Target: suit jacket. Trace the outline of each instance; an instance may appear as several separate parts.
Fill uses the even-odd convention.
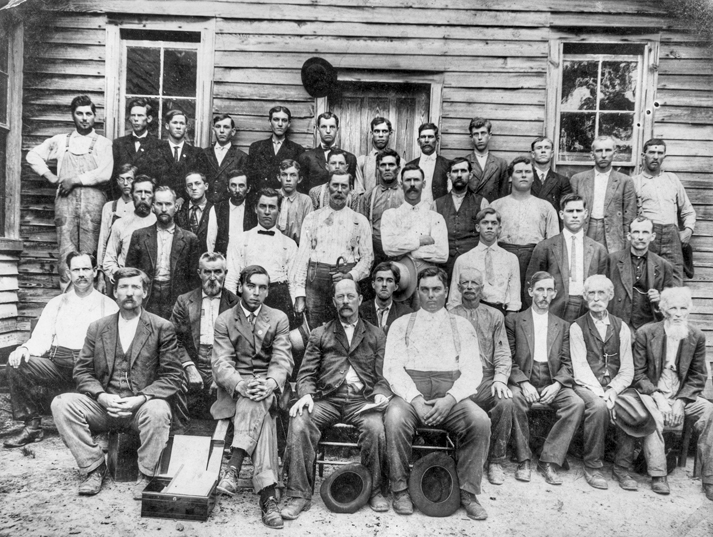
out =
[[[392,305],[389,311],[384,332],[387,333],[391,325],[396,319],[413,312],[413,309],[403,303],[392,301]],[[375,300],[371,300],[361,305],[359,310],[361,318],[365,321],[377,327],[379,326],[379,322],[376,309]]]
[[[207,174],[207,167],[203,152],[200,148],[184,143],[179,162],[176,162],[168,140],[160,140],[156,146],[146,153],[142,161],[142,169],[150,176],[156,179],[156,186],[169,186],[175,190],[178,197],[188,199],[185,190],[185,178],[188,172],[195,171]]]
[[[525,282],[529,282],[534,273],[540,271],[547,271],[554,277],[557,293],[550,305],[549,311],[556,316],[563,316],[567,304],[569,293],[569,261],[567,248],[563,234],[558,234],[539,243],[535,248],[526,272]],[[583,264],[583,279],[596,274],[606,274],[608,257],[606,249],[600,244],[584,235],[583,242],[584,259]],[[526,300],[531,303],[529,296]]]
[[[173,309],[171,319],[176,331],[180,360],[182,364],[190,361],[195,362],[198,356],[198,351],[200,344],[200,327],[202,308],[202,289],[200,287],[178,297]],[[223,288],[221,295],[219,309],[219,314],[237,305],[240,299],[233,292]]]
[[[613,252],[624,249],[626,245],[626,237],[629,229],[629,225],[637,215],[637,203],[635,187],[631,177],[612,170],[609,179],[605,195],[604,208],[605,237],[608,251]],[[595,172],[593,168],[588,171],[576,174],[570,179],[573,192],[584,199],[591,215],[594,198],[594,182]],[[589,218],[585,223],[584,231],[586,235],[589,223]]]
[[[121,165],[129,163],[139,168],[139,173],[145,173],[144,166],[145,166],[144,159],[146,153],[154,148],[158,145],[159,141],[156,136],[149,134],[142,141],[138,152],[136,151],[132,133],[127,135],[114,139],[112,143],[112,148],[114,163],[113,177],[116,178]],[[109,182],[108,193],[110,199],[117,199],[122,195],[113,179]]]
[[[287,159],[298,160],[299,156],[306,150],[300,145],[286,138],[281,145],[276,156],[274,153],[272,137],[265,140],[257,141],[250,145],[248,156],[248,167],[249,173],[248,177],[250,181],[252,191],[256,192],[265,187],[269,187],[278,190],[282,187],[278,178],[279,172],[279,166],[282,161]],[[305,193],[304,188],[299,189]]]
[[[310,393],[316,398],[325,398],[338,389],[345,380],[350,365],[364,385],[364,396],[368,398],[378,393],[391,397],[391,391],[387,382],[383,376],[383,361],[386,337],[382,330],[360,318],[355,328],[350,346],[345,331],[339,320],[332,320],[312,331],[303,359],[297,379],[298,398]]]
[[[472,168],[472,174],[469,184],[469,189],[473,192],[482,196],[490,203],[509,194],[510,185],[507,171],[508,163],[503,159],[495,156],[489,151],[486,161],[485,168],[483,170],[473,152],[465,157],[471,162]]]
[[[215,324],[212,362],[213,378],[218,387],[217,400],[210,409],[214,419],[224,419],[234,416],[236,411],[235,398],[237,384],[254,376],[271,378],[275,380],[280,391],[284,390],[286,382],[294,366],[289,335],[289,323],[286,314],[276,309],[263,305],[253,327],[247,319],[241,305],[239,304],[220,314]]]
[[[213,205],[210,201],[208,201],[203,211],[199,222],[198,223],[198,229],[196,235],[198,237],[200,253],[207,252],[207,238],[209,217],[210,211]],[[190,210],[191,204],[189,199],[182,206],[180,210],[175,213],[175,221],[176,225],[187,231],[191,232],[190,219]]]
[[[622,319],[629,324],[632,314],[632,308],[634,277],[630,251],[628,248],[608,255],[608,269],[606,275],[612,282],[614,286],[614,298],[609,302],[608,311],[612,314]],[[668,287],[674,287],[673,266],[667,261],[648,250],[646,258],[648,287],[660,291]],[[657,306],[651,308],[657,320],[663,320]]]
[[[202,157],[206,175],[209,185],[207,196],[210,202],[214,204],[229,198],[227,189],[229,177],[228,172],[235,170],[242,170],[248,177],[248,155],[236,146],[231,144],[221,164],[219,164],[215,155],[214,146],[207,147],[202,149]]]
[[[132,392],[160,399],[168,399],[178,393],[181,388],[184,376],[180,361],[176,335],[172,324],[156,315],[143,310],[140,317],[129,355],[130,371],[129,378]],[[85,341],[74,368],[73,373],[78,392],[95,397],[106,391],[113,372],[116,347],[119,340],[118,329],[118,313],[104,317],[90,324]]]
[[[200,285],[200,280],[198,276],[198,261],[201,254],[197,237],[192,233],[176,226],[173,238],[170,257],[171,285],[171,303],[175,303],[179,296]],[[138,268],[147,274],[151,283],[155,276],[158,251],[157,224],[134,231],[132,235],[126,259],[125,266]],[[151,286],[149,286],[147,301],[149,300],[151,292]]]
[[[305,150],[299,157],[298,161],[301,167],[301,172],[303,177],[302,181],[298,186],[298,191],[308,194],[313,187],[327,183],[329,178],[329,173],[326,168],[327,164],[322,146]],[[357,160],[356,155],[346,152],[348,172],[356,179]]]
[[[450,161],[439,155],[436,158],[436,163],[434,169],[432,181],[432,189],[433,199],[435,200],[447,194],[448,192],[448,168]],[[418,165],[419,163],[420,157],[408,163]]]
[[[569,178],[555,172],[550,169],[543,184],[539,176],[539,172],[535,169],[535,177],[532,186],[531,193],[538,198],[548,201],[552,204],[558,214],[561,208],[560,203],[561,197],[572,192],[572,187]],[[560,229],[562,229],[562,223],[560,220]]]
[[[658,390],[658,384],[666,359],[666,335],[664,329],[664,321],[645,325],[637,330],[633,354],[635,371],[633,385],[640,393],[650,395]],[[682,399],[684,403],[694,401],[701,393],[705,386],[707,379],[707,373],[705,343],[705,335],[697,328],[689,325],[689,335],[680,342],[676,360],[676,367],[680,385],[679,392],[672,397],[676,399]]]
[[[512,355],[512,367],[510,375],[510,383],[517,384],[530,380],[534,361],[534,325],[532,307],[524,311],[506,316],[505,321],[507,335]],[[571,364],[569,340],[569,323],[550,313],[548,315],[548,331],[547,335],[548,365],[550,374],[553,380],[557,381],[565,387],[574,388],[574,383]]]

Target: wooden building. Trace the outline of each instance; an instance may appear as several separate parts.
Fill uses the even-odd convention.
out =
[[[665,169],[676,172],[683,181],[699,215],[694,238],[696,277],[689,284],[695,296],[695,323],[706,331],[713,359],[713,53],[708,43],[655,0],[567,0],[495,2],[488,0],[256,0],[252,2],[210,0],[12,0],[2,11],[4,49],[10,61],[0,64],[0,81],[8,84],[5,122],[0,117],[0,140],[4,149],[3,204],[4,238],[0,243],[0,327],[2,345],[7,346],[26,338],[30,319],[38,315],[44,303],[58,292],[53,204],[54,190],[23,163],[26,151],[47,137],[73,129],[68,108],[73,95],[87,93],[99,107],[98,131],[113,139],[126,131],[124,104],[130,95],[147,95],[159,101],[162,111],[178,105],[192,114],[191,134],[198,146],[209,144],[212,113],[231,113],[240,127],[235,143],[243,149],[269,135],[267,110],[276,104],[288,105],[293,115],[291,139],[312,147],[314,119],[321,111],[334,110],[342,119],[341,146],[360,155],[368,146],[368,121],[377,113],[391,117],[396,129],[396,149],[407,158],[416,157],[415,132],[420,123],[428,120],[441,126],[441,154],[450,158],[472,152],[467,123],[476,115],[491,119],[493,126],[492,152],[507,159],[528,152],[535,136],[547,135],[555,140],[557,168],[571,174],[591,166],[586,143],[596,133],[614,133],[621,142],[618,169],[630,174],[636,169],[643,141],[655,135],[668,141]],[[339,70],[339,88],[331,98],[314,99],[302,87],[300,68],[312,56],[322,56]]]

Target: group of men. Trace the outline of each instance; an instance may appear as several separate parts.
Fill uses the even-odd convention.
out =
[[[149,102],[134,99],[126,109],[134,132],[111,143],[93,131],[95,106],[82,95],[71,102],[76,131],[54,137],[27,153],[34,170],[59,186],[55,205],[64,293],[48,303],[30,340],[11,355],[9,373],[14,418],[26,421],[22,434],[4,445],[13,448],[43,439],[38,385],[62,392],[51,404],[57,429],[85,475],[79,494],[97,494],[106,473],[104,455],[91,433],[130,425],[140,433],[138,497],[154,473],[169,433],[181,431],[190,418],[232,419],[234,430],[230,459],[217,490],[233,496],[244,457],[250,457],[264,524],[277,529],[310,507],[314,480],[312,465],[321,433],[337,421],[357,426],[362,462],[372,476],[371,509],[387,512],[389,488],[396,513],[414,512],[407,486],[412,438],[418,425],[447,429],[458,438],[457,471],[465,513],[478,521],[488,516],[478,500],[484,468],[491,484],[502,485],[508,444],[514,445],[518,481],[532,478],[528,415],[535,404],[556,410],[555,422],[537,456],[537,470],[555,486],[573,435],[583,421],[584,478],[594,488],[608,488],[601,470],[608,430],[615,434],[617,447],[612,476],[628,491],[639,487],[631,473],[636,436],[641,436],[654,492],[668,494],[663,429],[682,425],[684,417],[695,417],[705,494],[713,501],[713,405],[700,396],[707,377],[703,334],[688,323],[693,300],[682,284],[682,245],[691,239],[696,215],[677,176],[661,170],[666,143],[656,138],[644,144],[642,173],[632,178],[613,171],[616,141],[602,136],[592,142],[594,169],[568,179],[552,171],[553,142],[545,137],[534,140],[531,155],[506,162],[488,151],[493,126],[479,117],[469,123],[474,152],[451,161],[437,155],[438,127],[428,122],[417,129],[421,156],[402,166],[400,155],[389,146],[392,124],[379,116],[371,122],[373,150],[359,158],[338,148],[339,118],[328,111],[317,118],[318,147],[305,150],[287,138],[291,113],[282,105],[269,110],[270,139],[253,143],[247,155],[231,144],[237,126],[228,115],[214,117],[215,145],[199,150],[185,142],[187,115],[175,109],[165,116],[166,141],[147,134],[153,111]],[[277,416],[290,415],[285,441],[286,503],[280,510],[275,499],[279,468]],[[296,367],[292,335],[311,331],[301,363]],[[117,198],[102,205],[113,172]],[[407,279],[415,280],[413,296],[397,294]],[[57,175],[46,165],[57,157]]]

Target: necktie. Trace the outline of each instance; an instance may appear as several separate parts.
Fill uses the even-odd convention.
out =
[[[385,308],[378,308],[377,313],[379,320],[379,327],[384,328],[386,323],[386,317],[387,309]]]
[[[275,235],[275,231],[269,230],[271,231],[265,230],[258,230],[257,233],[259,234],[273,236]]]
[[[492,285],[494,278],[494,270],[492,256],[492,252],[490,247],[487,247],[485,255],[485,272],[486,282]]]
[[[174,146],[174,156],[175,162],[179,162],[180,158],[179,152],[179,148],[176,146]]]
[[[194,234],[197,234],[199,222],[198,224],[197,212],[199,206],[195,205],[190,208],[189,223],[191,230]]]
[[[570,280],[575,282],[577,274],[577,259],[576,240],[576,236],[573,235],[571,243],[570,264]]]
[[[248,316],[248,322],[254,327],[256,316],[254,313],[250,313]]]

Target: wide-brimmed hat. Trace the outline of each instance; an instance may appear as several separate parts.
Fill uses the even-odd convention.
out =
[[[399,268],[400,274],[399,283],[396,290],[393,295],[394,300],[399,302],[404,301],[410,298],[416,290],[418,273],[416,265],[412,258],[408,256],[404,256],[393,263]]]
[[[306,315],[303,315],[303,323],[298,327],[289,332],[289,338],[292,348],[293,353],[300,353],[304,352],[307,343],[309,339],[310,331],[309,326],[306,319]]]
[[[457,511],[460,505],[460,489],[456,471],[455,461],[445,453],[438,452],[428,454],[415,462],[409,480],[409,493],[414,504],[420,511],[429,516],[436,517],[444,517],[449,516]]]
[[[339,468],[327,477],[323,482],[320,488],[320,495],[325,505],[330,511],[338,513],[354,513],[366,504],[371,495],[372,480],[367,468],[360,464],[350,464]]]
[[[336,86],[337,82],[337,70],[326,60],[319,57],[312,57],[303,64],[301,71],[301,76],[303,85],[307,92],[313,97],[324,97],[332,93]]]
[[[637,437],[645,437],[652,433],[656,430],[656,422],[652,410],[645,404],[640,395],[635,389],[630,388],[625,390],[617,396],[614,405],[616,417],[615,423],[630,436]]]

